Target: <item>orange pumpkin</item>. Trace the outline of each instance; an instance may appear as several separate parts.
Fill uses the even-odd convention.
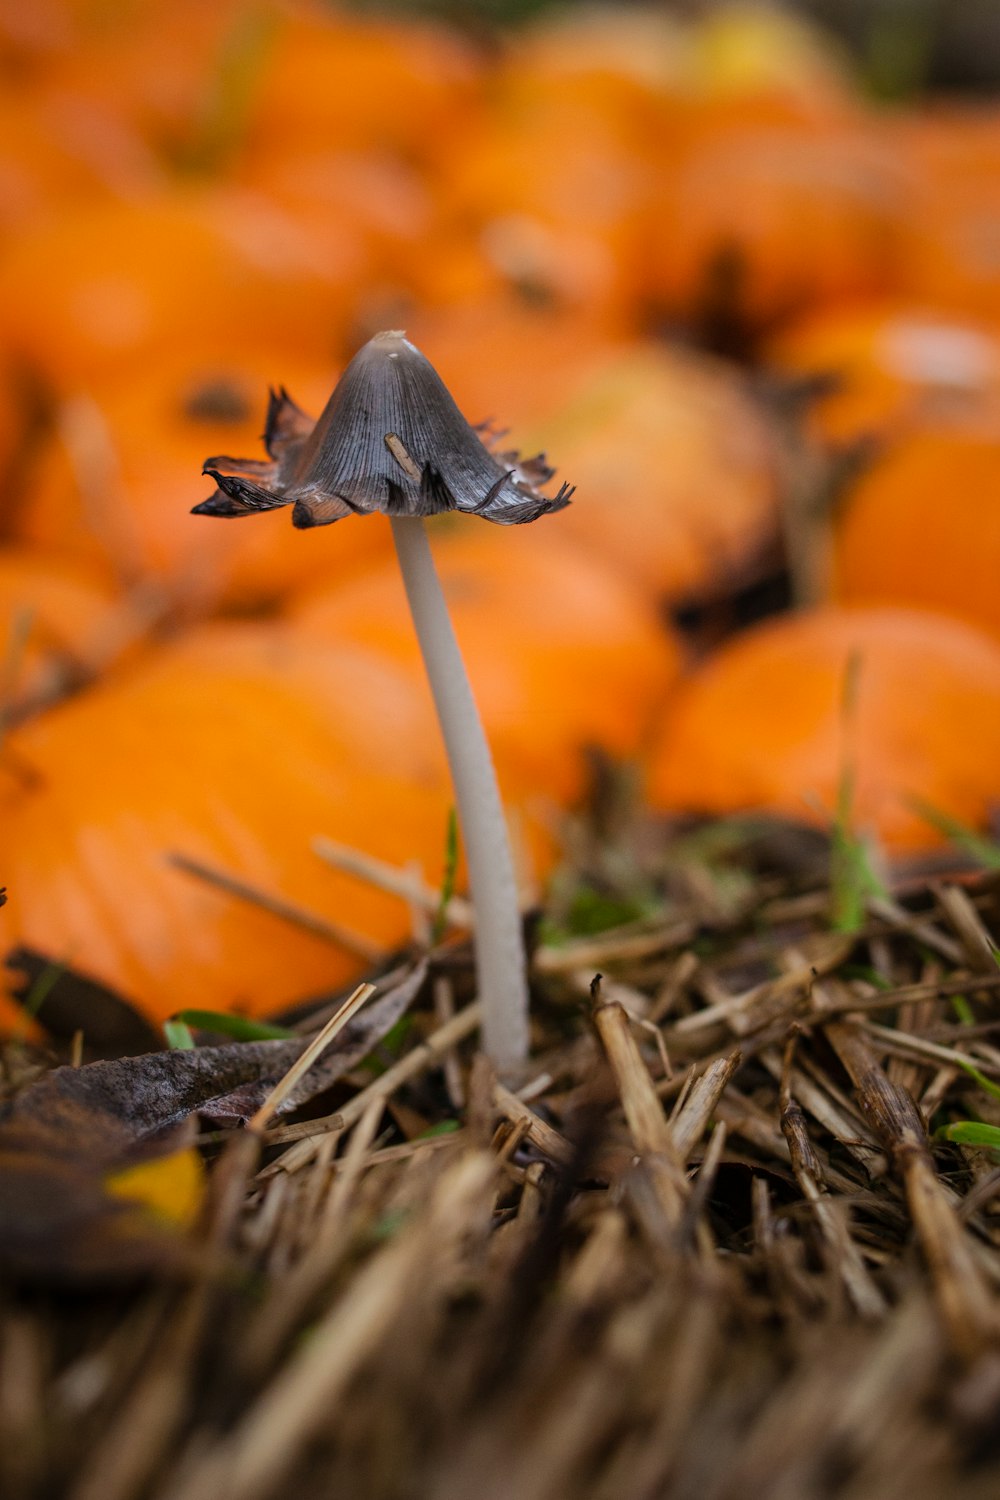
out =
[[[477,99],[480,70],[474,51],[453,31],[417,21],[373,19],[332,10],[327,5],[302,3],[273,9],[256,70],[248,80],[239,148],[242,159],[254,162],[262,172],[287,149],[390,149],[411,157],[434,158],[460,134]]]
[[[562,531],[654,597],[675,600],[705,598],[753,578],[774,542],[778,527],[779,457],[774,434],[737,375],[710,358],[653,344],[638,344],[611,360],[538,428],[564,475],[578,485],[574,503],[558,523]]]
[[[982,426],[938,426],[916,429],[881,453],[850,490],[838,512],[834,534],[832,591],[835,598],[846,604],[896,604],[943,611],[967,620],[1000,638],[1000,506],[1000,442],[995,425],[998,409],[994,404],[993,422]]]
[[[34,703],[47,701],[100,667],[106,650],[113,649],[117,636],[115,594],[107,579],[100,572],[26,548],[0,548],[0,652],[3,702],[0,706],[0,718]]]
[[[915,797],[970,826],[981,827],[1000,796],[1000,645],[970,627],[938,616],[892,609],[853,610],[828,608],[770,620],[735,639],[694,673],[667,707],[650,761],[649,792],[652,805],[659,811],[723,814],[765,809],[830,827],[833,821],[842,777],[848,769],[854,776],[853,819],[859,830],[874,830],[890,850],[902,853],[932,846],[941,840],[910,803]],[[853,694],[845,694],[853,663],[857,663]]]
[[[8,905],[0,912],[0,933],[6,946],[28,945],[131,997],[153,1020],[190,1005],[262,1015],[311,992],[344,982],[365,966],[357,952],[320,939],[176,869],[170,852],[186,854],[317,913],[377,946],[390,948],[408,937],[409,917],[400,901],[325,868],[310,848],[315,835],[326,834],[398,864],[419,858],[431,879],[440,879],[449,793],[426,704],[397,668],[358,648],[343,646],[321,658],[314,645],[265,627],[216,625],[160,652],[114,682],[96,687],[11,733],[4,749],[17,774],[3,790]]]
[[[510,444],[519,447],[524,430],[535,430],[593,376],[621,348],[572,312],[505,292],[477,299],[472,306],[459,302],[433,308],[416,307],[406,320],[407,336],[420,348],[428,350],[464,415],[474,424],[488,421],[510,430]]]
[[[580,130],[579,156],[600,159],[610,141],[624,145],[635,167],[659,169],[673,139],[688,117],[696,88],[692,29],[662,10],[597,4],[583,8],[549,10],[514,35],[509,35],[490,88],[488,126],[498,138],[532,129],[539,132],[539,151],[544,155],[550,136],[561,141],[560,120],[580,126],[590,119],[602,140]],[[607,217],[609,204],[595,204],[582,194],[574,207],[588,222]],[[564,204],[569,184],[554,184]],[[519,185],[512,190],[533,193],[532,186]]]
[[[33,428],[37,418],[37,400],[30,381],[24,381],[23,372],[10,367],[4,349],[0,354],[0,538],[9,533],[11,516],[18,503],[22,462],[34,437]]]
[[[691,29],[663,10],[637,6],[624,9],[611,3],[598,3],[575,9],[547,10],[508,40],[507,71],[529,77],[535,85],[540,77],[563,86],[584,79],[618,79],[658,93],[683,94],[690,86],[693,55]]]
[[[466,518],[436,526],[435,554],[456,631],[504,787],[515,797],[533,791],[564,805],[578,796],[586,780],[582,750],[593,745],[619,757],[635,754],[649,722],[652,706],[679,672],[680,654],[676,641],[661,628],[652,609],[601,563],[560,536],[563,515],[523,528],[495,528]],[[301,633],[330,648],[339,641],[358,642],[404,665],[411,681],[421,680],[419,653],[396,565],[387,563],[296,603],[291,615]]]
[[[583,90],[566,94],[541,90],[502,97],[490,117],[458,139],[440,169],[440,201],[444,205],[446,231],[472,240],[508,287],[527,288],[536,297],[570,307],[597,327],[614,332],[635,326],[635,292],[645,252],[643,215],[650,188],[651,167],[632,121]]]
[[[981,319],[998,321],[1000,312],[1000,108],[991,104],[973,108],[943,108],[905,116],[896,126],[892,141],[911,173],[906,204],[898,284],[905,295]]]
[[[48,57],[67,44],[69,32],[64,5],[58,0],[41,0],[28,10],[8,3],[0,7],[0,65],[6,75],[15,76],[32,73]]]
[[[267,29],[267,18],[240,0],[218,0],[210,6],[198,0],[143,0],[139,3],[105,5],[87,0],[63,0],[54,4],[41,0],[30,8],[49,23],[36,29],[36,59],[44,64],[44,77],[59,87],[100,102],[113,100],[116,108],[167,161],[202,165],[202,152],[216,143],[205,136],[229,127],[225,106],[235,99],[245,74],[255,67],[255,54]]]
[[[861,127],[832,131],[789,125],[757,124],[743,110],[717,120],[709,108],[676,149],[660,182],[649,225],[648,293],[676,316],[687,319],[724,314],[747,331],[759,333],[818,305],[881,293],[891,288],[895,276],[904,175],[889,150],[873,132]]]
[[[111,101],[94,100],[60,89],[38,87],[9,92],[0,102],[0,234],[4,238],[74,204],[96,199],[123,197],[153,190],[162,185],[163,174],[150,149],[122,119]]]
[[[863,111],[846,52],[839,48],[833,36],[789,9],[757,5],[750,0],[729,0],[708,9],[692,33],[692,74],[702,95],[707,98],[717,119],[721,109],[730,107],[734,122],[739,114],[758,123],[810,125],[827,132],[859,118]]]
[[[768,360],[782,373],[795,378],[830,377],[833,385],[815,404],[813,422],[827,440],[840,442],[928,423],[962,423],[990,415],[1000,396],[1000,338],[991,326],[929,307],[895,301],[861,305],[853,309],[823,310],[780,334],[767,348]]]
[[[200,473],[206,455],[224,453],[253,455],[259,451],[269,385],[286,384],[301,407],[319,415],[334,384],[334,371],[326,364],[279,356],[240,356],[223,349],[203,357],[181,354],[161,359],[135,379],[111,387],[96,401],[81,396],[64,402],[57,413],[56,427],[15,517],[18,534],[48,547],[110,564],[125,579],[154,578],[163,583],[174,601],[188,609],[223,604],[243,609],[272,601],[304,580],[340,575],[391,545],[384,521],[308,538],[290,526],[287,513],[262,515],[249,522],[207,523],[189,512],[213,487]]]
[[[356,237],[364,254],[365,272],[355,314],[358,337],[399,321],[392,304],[413,279],[413,267],[423,264],[432,252],[428,243],[436,223],[436,210],[429,183],[416,165],[383,150],[346,151],[337,141],[324,146],[311,140],[296,145],[280,141],[273,157],[236,166],[229,175],[265,196],[320,245],[343,238],[345,224]]]
[[[214,188],[148,197],[136,202],[94,204],[19,236],[0,262],[0,315],[12,353],[58,391],[68,392],[136,372],[169,349],[208,354],[218,350],[293,351],[316,358],[334,358],[350,315],[349,294],[361,275],[361,252],[356,236],[349,230],[319,243],[266,201],[250,193]]]

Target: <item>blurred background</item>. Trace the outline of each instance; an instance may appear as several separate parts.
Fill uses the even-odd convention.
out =
[[[316,835],[433,883],[441,875],[450,795],[384,523],[377,516],[296,534],[285,511],[228,522],[188,514],[212,487],[198,475],[208,455],[258,456],[269,385],[318,416],[344,362],[377,329],[401,326],[435,364],[469,419],[509,430],[504,445],[546,453],[578,491],[570,510],[518,530],[443,518],[434,541],[518,838],[528,898],[567,854],[566,818],[622,765],[658,817],[763,809],[870,841],[886,868],[954,839],[989,860],[1000,776],[1000,22],[988,0],[821,0],[806,4],[336,6],[239,0],[4,0],[0,7],[0,575],[4,945],[22,974],[71,969],[162,1017],[186,1004],[266,1012],[357,971],[411,930],[406,903],[315,854]]]

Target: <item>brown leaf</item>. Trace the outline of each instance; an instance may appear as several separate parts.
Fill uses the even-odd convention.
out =
[[[18,946],[7,954],[3,964],[18,976],[13,992],[13,997],[23,1005],[37,985],[44,988],[44,999],[37,1013],[47,1033],[56,1040],[68,1042],[78,1030],[83,1033],[85,1057],[104,1058],[136,1055],[150,1051],[162,1040],[158,1030],[125,999],[110,989],[33,949]]]
[[[309,1037],[207,1047],[53,1069],[0,1109],[0,1266],[24,1276],[78,1279],[125,1276],[191,1266],[196,1249],[134,1203],[106,1191],[105,1177],[181,1149],[195,1112],[219,1120],[243,1121],[250,1116],[301,1053]],[[326,1088],[360,1061],[412,1004],[426,977],[426,961],[415,966],[348,1024],[338,1041],[304,1077],[281,1107],[285,1113]]]

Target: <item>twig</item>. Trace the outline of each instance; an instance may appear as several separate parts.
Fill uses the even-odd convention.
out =
[[[575,1159],[574,1148],[568,1139],[543,1120],[526,1104],[498,1081],[494,1087],[493,1101],[502,1115],[513,1124],[522,1126],[525,1138],[542,1154],[563,1166],[570,1166]]]
[[[995,1305],[961,1224],[945,1194],[927,1148],[924,1127],[912,1099],[888,1080],[862,1030],[847,1023],[835,1021],[826,1027],[827,1036],[850,1075],[866,1118],[884,1141],[903,1180],[909,1209],[932,1277],[941,1313],[955,1351],[969,1359],[975,1356],[1000,1333]]]
[[[684,1204],[688,1196],[687,1184],[661,1100],[632,1033],[628,1015],[620,1005],[598,1003],[594,1015],[595,1024],[616,1081],[629,1131],[666,1225],[675,1230],[681,1225]],[[594,987],[595,998],[599,999],[599,975]],[[632,1187],[642,1190],[637,1181]]]
[[[451,1107],[459,1112],[465,1105],[465,1091],[460,1061],[456,1052],[450,1051],[444,1056],[443,1067],[446,1087]],[[454,1016],[454,997],[452,984],[446,975],[437,975],[433,981],[432,992],[436,1020],[439,1026],[447,1024]]]
[[[376,962],[384,956],[384,949],[362,935],[340,926],[281,898],[262,891],[239,878],[179,852],[172,852],[166,857],[174,867],[323,940],[354,953],[369,962]]]
[[[846,1224],[829,1199],[823,1177],[822,1167],[809,1139],[805,1116],[791,1092],[792,1064],[795,1042],[794,1036],[786,1046],[782,1065],[779,1102],[781,1128],[787,1142],[793,1171],[806,1200],[810,1204],[821,1234],[829,1249],[833,1267],[842,1280],[848,1296],[861,1316],[872,1319],[882,1318],[886,1310],[885,1300],[872,1280]]]
[[[496,1165],[484,1154],[463,1155],[441,1179],[424,1214],[367,1262],[347,1291],[312,1329],[309,1337],[236,1425],[209,1450],[200,1452],[179,1484],[168,1492],[170,1500],[254,1500],[273,1492],[309,1437],[324,1423],[353,1376],[391,1331],[415,1285],[422,1285],[450,1242],[467,1233],[470,1218],[489,1213],[487,1194]]]
[[[924,999],[943,998],[966,994],[990,993],[1000,988],[1000,972],[992,975],[968,975],[946,980],[923,981],[868,995],[844,995],[838,999],[825,999],[820,1013],[823,1018],[851,1013],[894,1009],[903,1004]]]
[[[359,1120],[373,1099],[388,1099],[397,1089],[429,1067],[435,1066],[449,1050],[476,1030],[480,1022],[480,1008],[477,1001],[462,1010],[347,1103],[337,1114],[321,1119],[288,1126],[281,1131],[272,1132],[268,1138],[271,1144],[295,1142],[305,1150],[289,1162],[290,1152],[266,1169],[267,1174],[279,1170],[295,1170],[311,1160],[317,1144],[317,1127],[326,1124],[328,1129],[347,1130]]]
[[[326,863],[340,872],[354,876],[387,893],[397,896],[432,915],[438,912],[442,895],[409,869],[401,869],[366,853],[320,835],[312,841],[313,851]],[[444,915],[449,925],[471,931],[474,927],[474,917],[471,904],[462,898],[454,896],[446,904]]]
[[[267,1123],[294,1089],[298,1082],[309,1070],[334,1039],[373,994],[377,991],[375,985],[364,983],[359,985],[317,1035],[310,1041],[301,1054],[274,1087],[247,1123],[247,1129],[254,1131],[263,1130]]]
[[[937,900],[960,940],[965,960],[977,973],[991,975],[996,973],[998,967],[994,943],[973,903],[965,891],[955,885],[944,885],[934,888]]]
[[[742,1052],[737,1048],[726,1058],[717,1060],[699,1077],[693,1080],[683,1102],[669,1122],[674,1148],[682,1163],[687,1160],[711,1119],[720,1098],[742,1061]]]
[[[692,919],[683,919],[669,926],[665,924],[652,932],[618,934],[611,932],[596,938],[581,938],[562,945],[541,947],[534,953],[533,968],[541,974],[562,974],[581,968],[591,971],[600,965],[645,959],[681,946],[691,941],[697,930],[697,923]]]
[[[882,1026],[866,1020],[859,1023],[866,1033],[883,1044],[886,1051],[953,1064],[961,1068],[972,1068],[986,1075],[1000,1074],[1000,1066],[956,1049],[950,1048],[910,1033]]]

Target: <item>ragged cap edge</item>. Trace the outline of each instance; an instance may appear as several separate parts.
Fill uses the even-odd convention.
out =
[[[553,498],[539,489],[555,475],[542,453],[522,461],[517,451],[494,452],[498,432],[470,426],[434,367],[400,330],[384,330],[368,341],[346,367],[318,421],[312,422],[281,385],[270,392],[264,439],[270,461],[221,457],[206,461],[205,470],[218,483],[217,493],[193,509],[195,514],[235,518],[292,504],[294,526],[303,529],[329,524],[353,513],[424,517],[455,510],[505,525],[521,525],[567,506],[574,488],[564,483]]]

